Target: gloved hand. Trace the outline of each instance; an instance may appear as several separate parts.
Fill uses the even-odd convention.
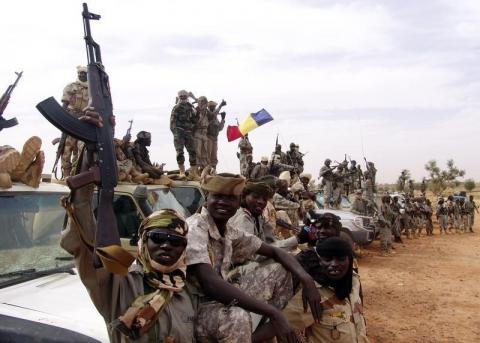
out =
[[[226,115],[226,112],[220,112],[220,117],[221,115],[222,120],[224,120]]]

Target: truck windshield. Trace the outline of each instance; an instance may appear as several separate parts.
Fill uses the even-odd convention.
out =
[[[148,201],[153,211],[164,209],[172,209],[186,218],[190,215],[189,211],[179,202],[175,195],[170,188],[159,188],[155,189],[148,189]]]
[[[71,265],[72,261],[71,256],[62,249],[59,244],[61,230],[64,222],[65,212],[59,201],[61,196],[66,195],[61,193],[25,192],[2,192],[0,196],[0,232],[2,233],[0,241],[0,283],[24,274],[28,271],[36,272]]]

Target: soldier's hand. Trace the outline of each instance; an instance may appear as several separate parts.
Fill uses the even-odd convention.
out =
[[[221,104],[220,102],[220,107],[224,107],[223,106],[227,105],[226,101],[222,99]]]
[[[282,342],[295,343],[300,343],[297,336],[294,331],[289,325],[288,321],[280,311],[276,311],[274,315],[270,317],[271,322],[274,328],[276,333],[276,337]]]
[[[130,142],[131,138],[131,135],[130,134],[126,134],[123,138],[123,141],[126,142]]]
[[[84,108],[84,112],[83,116],[79,117],[79,120],[92,124],[98,127],[103,127],[103,119],[99,113],[92,107],[89,107],[85,109]],[[110,118],[110,123],[112,127],[114,127],[116,123],[114,114]]]
[[[323,310],[323,307],[321,303],[321,298],[313,280],[313,278],[307,282],[303,283],[302,296],[304,312],[307,312],[309,306],[311,310],[312,315],[315,321],[318,323],[320,322]]]
[[[226,113],[227,112],[221,112],[220,115],[223,121],[225,119]]]

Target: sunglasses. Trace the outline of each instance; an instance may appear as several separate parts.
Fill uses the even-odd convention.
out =
[[[187,239],[184,237],[163,232],[155,231],[151,231],[146,233],[146,237],[150,239],[156,244],[160,244],[164,243],[168,241],[171,245],[177,247],[181,246],[185,246],[187,243]]]

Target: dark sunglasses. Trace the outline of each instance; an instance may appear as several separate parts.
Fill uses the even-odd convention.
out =
[[[180,246],[184,246],[188,243],[185,237],[174,235],[168,233],[156,231],[151,231],[146,233],[146,237],[150,239],[156,244],[161,244],[166,242],[167,241],[173,246],[179,247]]]

